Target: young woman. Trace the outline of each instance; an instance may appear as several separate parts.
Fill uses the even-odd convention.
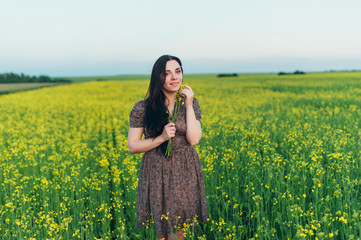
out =
[[[205,190],[202,171],[199,156],[193,146],[199,143],[202,136],[201,123],[200,125],[201,113],[199,103],[190,87],[186,85],[180,93],[182,97],[182,103],[175,123],[169,123],[173,110],[176,95],[181,86],[183,78],[183,71],[180,59],[169,55],[162,55],[155,63],[153,67],[148,91],[144,100],[138,101],[133,107],[130,114],[130,124],[128,136],[128,147],[131,154],[145,152],[141,163],[139,176],[137,196],[137,227],[145,226],[153,220],[159,239],[183,239],[183,223],[191,222],[195,219],[203,222],[207,221],[207,211]],[[169,139],[172,139],[172,149],[168,159],[165,154]],[[143,133],[145,137],[142,139]]]

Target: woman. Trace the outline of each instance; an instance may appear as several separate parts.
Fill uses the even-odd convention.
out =
[[[152,219],[159,239],[173,239],[172,234],[176,233],[176,239],[183,239],[183,223],[191,222],[195,219],[205,222],[207,218],[207,212],[205,191],[202,170],[198,154],[193,146],[199,143],[202,136],[201,123],[200,125],[201,113],[198,101],[194,96],[192,89],[186,85],[180,93],[182,97],[182,103],[175,123],[169,123],[173,110],[176,95],[181,86],[183,78],[183,71],[180,59],[169,55],[162,55],[155,63],[153,67],[148,91],[144,100],[135,103],[130,114],[130,124],[128,136],[128,148],[132,154],[144,152],[139,175],[137,198],[137,227],[146,226]],[[168,142],[172,137],[172,149],[169,156],[165,157]],[[144,133],[145,138],[141,139]]]

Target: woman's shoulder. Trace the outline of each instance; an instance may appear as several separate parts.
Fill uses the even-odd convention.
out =
[[[145,102],[146,101],[142,100],[135,103],[130,113],[129,118],[130,127],[131,127],[135,128],[144,127],[145,106]]]
[[[134,104],[133,109],[144,109],[145,107],[145,100],[141,100],[139,101],[138,101]]]
[[[199,105],[199,101],[195,96],[193,99],[193,104],[198,105]]]

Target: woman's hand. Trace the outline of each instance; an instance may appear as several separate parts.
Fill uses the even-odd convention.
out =
[[[185,96],[185,101],[186,107],[193,106],[193,103],[194,93],[192,89],[192,88],[187,85],[184,84],[185,89],[181,90],[180,94]]]
[[[164,141],[165,142],[169,140],[171,138],[175,136],[176,129],[175,124],[176,123],[171,122],[164,126],[163,133],[162,131],[161,137]]]

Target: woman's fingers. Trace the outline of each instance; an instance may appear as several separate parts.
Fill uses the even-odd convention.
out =
[[[175,123],[173,122],[171,122],[166,125],[167,126],[175,126]]]
[[[194,95],[194,93],[191,87],[187,85],[184,85],[185,88],[180,92],[180,94],[186,96],[188,98],[192,98]]]
[[[164,128],[168,137],[168,139],[174,137],[175,135],[176,130],[175,123],[171,122],[172,123],[168,123]]]
[[[169,134],[173,135],[171,136],[174,137],[176,130],[175,126],[170,126],[168,129]]]
[[[190,90],[191,91],[193,91],[191,87],[185,84],[184,83],[184,87]]]
[[[180,92],[184,92],[182,91],[193,93],[193,91],[191,87],[187,85],[184,85],[185,88]]]
[[[165,127],[170,130],[174,130],[175,132],[175,123],[172,122],[172,123],[167,124]]]

